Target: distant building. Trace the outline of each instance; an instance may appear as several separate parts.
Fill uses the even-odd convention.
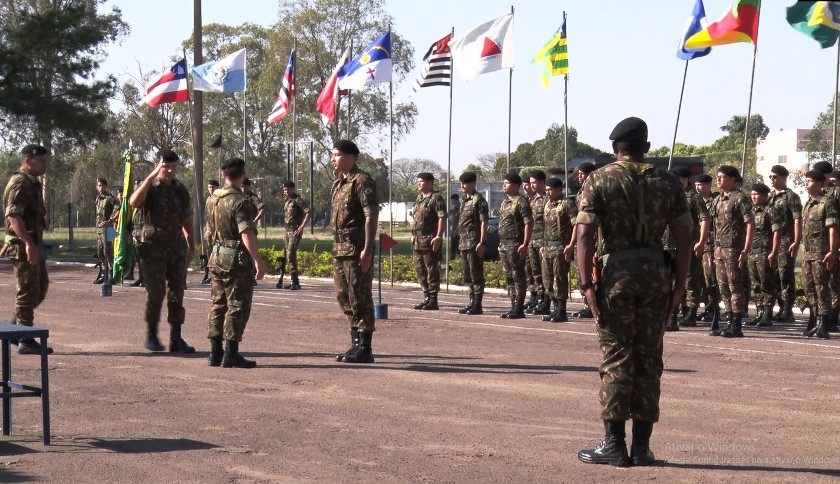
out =
[[[794,173],[806,171],[809,166],[806,147],[807,139],[812,130],[808,129],[786,129],[769,133],[764,140],[758,140],[756,151],[757,158],[756,169],[758,174],[763,176],[770,172],[771,167],[778,164],[787,168],[789,172]],[[830,142],[831,138],[831,130],[823,130],[823,139]]]

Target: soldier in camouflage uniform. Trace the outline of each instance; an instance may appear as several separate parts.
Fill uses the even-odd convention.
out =
[[[334,233],[333,256],[334,279],[338,302],[350,324],[351,336],[351,346],[343,354],[336,356],[337,361],[349,363],[373,363],[372,336],[375,330],[375,321],[372,295],[373,257],[378,221],[379,205],[375,183],[369,174],[360,170],[357,164],[359,148],[350,140],[339,140],[334,143],[331,162],[338,176],[331,189],[332,220]]]
[[[592,162],[585,162],[578,165],[577,172],[578,181],[581,188],[587,177],[597,168]],[[575,251],[577,240],[577,233],[576,220],[573,220],[573,230],[569,244],[565,247],[564,252],[567,261],[571,261],[575,255]],[[584,297],[583,308],[579,311],[572,314],[575,318],[592,318],[592,313],[587,302]],[[575,197],[575,206],[579,208],[580,197],[581,193],[579,190]],[[597,279],[593,273],[593,280]]]
[[[659,419],[660,380],[663,369],[663,328],[669,314],[679,306],[685,287],[690,257],[692,222],[684,194],[676,177],[670,173],[645,162],[644,155],[650,149],[645,122],[635,117],[622,120],[609,136],[618,161],[593,172],[583,185],[577,220],[578,231],[577,258],[582,290],[590,304],[604,358],[599,370],[601,377],[600,399],[606,435],[601,444],[593,449],[583,449],[577,455],[582,462],[618,465],[649,465],[655,460],[649,444],[654,423]],[[671,286],[671,270],[663,255],[662,236],[667,225],[676,241],[675,286]],[[601,233],[597,253],[601,271],[597,290],[590,279],[596,234],[599,229]],[[625,441],[625,420],[633,419],[632,451],[628,457]]]
[[[145,318],[147,332],[144,346],[151,351],[165,351],[157,336],[163,302],[166,297],[170,332],[169,351],[175,353],[194,353],[195,349],[187,344],[182,337],[182,326],[185,320],[183,301],[187,268],[195,256],[195,246],[193,234],[193,211],[188,190],[176,177],[179,158],[172,150],[164,149],[159,152],[155,167],[131,196],[129,204],[140,212],[143,223],[137,247],[141,260],[141,266],[147,295]]]
[[[470,290],[469,301],[468,305],[458,311],[460,314],[477,315],[483,314],[482,304],[485,285],[484,258],[486,247],[486,239],[489,216],[489,205],[484,197],[475,190],[477,176],[474,172],[465,172],[459,178],[461,191],[465,197],[460,205],[460,213],[455,221],[459,235],[459,249],[462,260],[462,271],[464,283]]]
[[[297,250],[301,240],[303,232],[310,218],[310,209],[296,192],[295,184],[291,181],[285,182],[283,191],[286,199],[284,205],[284,222],[286,230],[285,239],[285,254],[289,268],[289,272],[291,279],[291,283],[284,288],[294,290],[300,290],[299,275],[297,260]]]
[[[770,188],[762,183],[757,183],[752,186],[751,193],[752,209],[755,225],[754,235],[749,254],[748,266],[751,280],[754,285],[753,294],[756,299],[757,314],[755,318],[749,321],[747,325],[771,326],[773,309],[776,294],[774,270],[777,264],[781,236],[780,231],[785,219],[768,204]]]
[[[778,274],[776,278],[776,287],[779,292],[778,296],[780,309],[776,321],[791,323],[795,321],[792,310],[795,300],[796,288],[795,265],[799,250],[802,233],[801,217],[802,205],[799,195],[787,188],[788,171],[784,166],[776,165],[771,168],[770,181],[773,189],[768,202],[784,220],[781,230],[780,250],[778,256]]]
[[[743,318],[747,313],[747,301],[742,278],[739,274],[746,269],[749,251],[752,243],[754,223],[750,202],[742,191],[734,189],[735,181],[739,174],[737,168],[724,164],[718,169],[717,184],[722,192],[714,199],[710,213],[714,220],[716,238],[714,253],[717,279],[726,311],[727,325],[722,331],[714,323],[709,334],[713,336],[743,337],[742,328]]]
[[[837,332],[838,318],[838,311],[840,311],[840,271],[839,264],[834,264],[834,267],[828,272],[829,278],[829,286],[831,290],[831,296],[832,310],[829,316],[827,325],[830,332]],[[814,163],[813,170],[822,172],[826,176],[826,180],[824,190],[830,201],[840,210],[840,192],[835,187],[835,183],[832,179],[833,166],[827,161]]]
[[[829,339],[828,324],[832,312],[829,273],[837,262],[837,240],[838,212],[836,203],[823,190],[825,182],[825,175],[819,171],[813,170],[805,175],[806,189],[810,198],[803,208],[802,221],[804,249],[802,270],[806,295],[811,308],[811,316],[803,336],[814,336],[824,339]]]
[[[550,297],[546,294],[542,272],[542,261],[541,250],[544,245],[544,207],[547,201],[545,182],[546,174],[541,170],[534,170],[529,174],[531,190],[535,193],[530,197],[530,203],[534,220],[534,226],[528,252],[528,259],[527,263],[530,267],[531,278],[529,280],[529,290],[532,296],[536,295],[533,303],[525,306],[527,314],[546,315],[550,314]]]
[[[714,225],[710,217],[709,229],[708,234],[702,255],[702,264],[704,280],[704,288],[706,299],[706,306],[704,314],[697,317],[706,321],[711,321],[713,326],[717,327],[719,325],[720,313],[720,309],[719,305],[721,300],[716,274],[714,259],[714,244],[715,242]],[[711,192],[711,184],[713,180],[710,175],[703,173],[695,177],[695,189],[703,201],[707,212],[710,212],[712,203],[718,192]]]
[[[440,286],[440,270],[441,250],[447,217],[446,202],[439,192],[434,191],[434,178],[432,174],[427,172],[417,174],[417,185],[419,193],[413,208],[412,237],[412,249],[413,261],[420,285],[424,293],[424,300],[412,308],[421,310],[438,310],[438,294]]]
[[[132,236],[132,249],[134,252],[134,257],[130,271],[133,272],[136,263],[138,270],[138,276],[136,280],[129,285],[132,287],[144,287],[142,267],[140,254],[137,248],[140,243],[142,235],[143,220],[141,211],[134,208],[130,207],[129,211],[131,215],[131,221],[128,228]],[[135,178],[132,193],[138,189],[143,181]]]
[[[568,244],[572,229],[572,221],[577,215],[577,208],[572,200],[564,198],[563,183],[559,178],[551,178],[546,182],[548,199],[544,207],[544,245],[541,250],[543,280],[548,297],[553,304],[553,310],[550,314],[543,317],[543,321],[558,322],[568,322],[566,303],[569,292],[569,263],[565,258],[563,250]]]
[[[241,184],[245,176],[245,161],[239,158],[224,160],[221,166],[225,179],[224,188],[215,191],[207,206],[204,238],[210,239],[213,243],[208,263],[212,273],[211,309],[209,313],[207,335],[211,343],[211,349],[208,364],[215,367],[255,368],[256,362],[240,356],[239,346],[250,315],[255,280],[261,279],[265,272],[265,266],[259,254],[256,235],[257,228],[253,221],[252,204],[241,190]]]
[[[46,210],[43,199],[42,186],[37,177],[44,175],[48,166],[49,156],[47,150],[40,145],[30,144],[21,149],[22,159],[20,169],[12,174],[5,188],[3,197],[5,234],[4,244],[0,250],[0,257],[8,257],[12,262],[16,286],[16,294],[13,324],[28,326],[34,326],[34,311],[45,299],[49,285],[43,242],[43,232],[46,226]],[[41,354],[41,345],[33,338],[27,338],[18,342],[18,354]],[[48,353],[52,353],[52,348],[47,348]]]
[[[203,255],[202,255],[204,270],[204,275],[201,284],[211,284],[211,281],[209,269],[209,256],[214,242],[205,235],[203,238]],[[208,182],[207,189],[208,194],[205,200],[205,226],[207,222],[207,211],[213,199],[213,195],[216,190],[219,189],[220,185],[218,181],[214,179],[210,179]]]
[[[254,208],[252,213],[254,213],[254,222],[258,226],[265,213],[265,205],[257,193],[253,191],[251,187],[252,183],[250,179],[246,178],[243,183],[243,192],[251,201]]]
[[[450,195],[448,214],[447,220],[449,241],[449,255],[450,261],[458,257],[459,255],[459,241],[458,220],[461,208],[460,205],[460,196],[457,194]]]
[[[522,184],[522,180],[519,175],[511,173],[504,177],[502,188],[507,197],[502,201],[499,211],[499,255],[505,277],[507,289],[511,300],[511,309],[507,312],[501,314],[501,318],[517,319],[525,317],[524,308],[524,303],[527,287],[525,270],[527,251],[533,228],[533,217],[530,205],[524,196],[519,195],[519,188]]]
[[[110,280],[109,268],[113,259],[113,249],[112,242],[107,241],[107,228],[113,226],[115,220],[119,213],[117,201],[108,191],[108,184],[106,179],[98,177],[96,185],[97,195],[95,204],[96,216],[97,250],[97,257],[99,261],[99,272],[92,284],[101,284],[107,280]]]

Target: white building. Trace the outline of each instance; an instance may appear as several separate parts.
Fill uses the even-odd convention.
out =
[[[769,133],[764,140],[759,140],[756,149],[757,160],[756,167],[757,173],[763,175],[769,173],[771,167],[777,164],[786,167],[791,174],[808,169],[808,163],[806,147],[807,138],[812,130],[808,129],[785,129]],[[826,140],[830,142],[831,138],[831,130],[826,130],[823,134]]]

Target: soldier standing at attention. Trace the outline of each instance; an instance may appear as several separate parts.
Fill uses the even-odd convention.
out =
[[[209,258],[213,243],[212,239],[210,237],[212,234],[205,233],[203,240],[204,248],[203,246],[204,268],[204,275],[201,284],[210,284],[211,282],[209,267]],[[213,201],[213,194],[220,186],[219,181],[211,178],[208,182],[207,189],[208,195],[205,201],[205,227],[208,221],[207,217]]]
[[[258,226],[265,213],[265,204],[261,200],[258,194],[252,190],[251,185],[252,183],[250,179],[246,178],[243,183],[243,192],[251,201],[254,207],[254,222]]]
[[[577,223],[578,231],[577,258],[581,287],[592,309],[604,358],[599,370],[601,377],[600,401],[606,434],[604,440],[595,449],[583,449],[578,454],[579,460],[589,463],[644,466],[655,462],[649,443],[654,423],[659,419],[660,380],[663,369],[663,331],[668,315],[678,307],[683,296],[689,264],[692,222],[683,191],[674,175],[645,162],[644,155],[649,149],[646,124],[639,118],[632,117],[619,122],[610,135],[617,160],[590,175],[582,187]],[[671,270],[663,257],[662,235],[667,225],[676,241],[676,284],[672,286]],[[595,246],[595,234],[599,229],[601,233],[598,256],[601,268],[597,291],[590,277]],[[625,442],[625,420],[633,419],[631,452],[629,458]]]
[[[741,272],[747,267],[748,255],[752,243],[754,224],[750,203],[741,190],[735,190],[735,181],[739,174],[737,168],[729,165],[722,165],[717,172],[717,185],[722,191],[713,201],[711,213],[714,221],[716,238],[714,253],[717,279],[726,311],[726,327],[721,331],[718,326],[713,324],[709,334],[713,336],[742,337],[742,321],[747,312],[747,301]]]
[[[101,284],[111,278],[108,269],[113,258],[113,248],[111,243],[107,239],[107,228],[112,226],[114,215],[118,213],[118,205],[116,200],[108,191],[108,184],[106,179],[98,177],[96,185],[97,195],[95,206],[96,212],[97,246],[97,257],[99,260],[99,272],[92,284]]]
[[[755,183],[751,190],[752,209],[755,225],[754,237],[750,250],[748,263],[750,275],[750,279],[754,285],[753,293],[756,298],[757,312],[756,318],[749,321],[748,325],[771,326],[773,309],[776,295],[774,268],[776,267],[781,238],[780,230],[783,223],[783,218],[768,203],[770,188],[762,183]]]
[[[569,263],[563,255],[563,248],[567,246],[572,230],[572,221],[577,215],[577,209],[572,200],[564,198],[562,181],[557,178],[551,178],[546,182],[548,199],[544,207],[544,221],[545,225],[544,246],[541,250],[543,280],[546,293],[553,304],[554,309],[550,314],[543,317],[543,321],[558,322],[568,322],[566,307],[566,303],[569,292]]]
[[[831,293],[829,285],[829,273],[837,262],[837,237],[838,215],[837,206],[824,191],[825,175],[819,171],[813,170],[805,174],[807,192],[810,198],[803,208],[802,217],[804,252],[802,269],[806,295],[811,308],[811,316],[803,336],[829,339],[828,320],[831,313]]]
[[[22,159],[20,169],[12,174],[4,190],[3,202],[5,223],[5,240],[0,252],[0,257],[8,257],[12,262],[16,286],[16,294],[13,325],[34,326],[34,311],[45,299],[49,285],[43,242],[43,235],[46,225],[46,209],[44,204],[42,186],[37,177],[44,175],[48,167],[49,155],[44,147],[30,143],[21,149]],[[33,338],[27,338],[17,342],[19,354],[41,354],[41,344]],[[48,353],[52,353],[52,348],[47,348]]]
[[[418,197],[413,208],[412,237],[412,247],[413,261],[420,285],[424,293],[424,300],[413,307],[414,309],[429,310],[438,310],[438,294],[440,286],[440,270],[441,250],[447,217],[446,202],[439,192],[434,190],[434,178],[432,174],[427,172],[421,172],[417,176]]]
[[[704,280],[705,295],[707,299],[706,308],[702,318],[705,321],[711,321],[713,327],[718,327],[720,316],[720,310],[719,306],[721,299],[715,271],[714,254],[714,244],[715,238],[713,221],[710,219],[708,236],[703,250],[702,261]],[[710,175],[704,173],[695,177],[695,189],[705,204],[706,211],[710,213],[712,202],[718,193],[711,191],[711,184],[713,180]]]
[[[584,162],[579,165],[577,169],[578,184],[582,187],[586,179],[596,168],[595,164],[588,162]],[[571,261],[575,255],[575,249],[577,241],[576,224],[576,220],[573,220],[573,230],[570,242],[564,249],[564,254],[567,261]],[[579,318],[592,318],[592,313],[586,300],[584,297],[583,307],[580,311],[573,313],[573,316]],[[581,192],[579,190],[575,197],[575,204],[578,208]]]
[[[378,221],[379,205],[375,183],[369,174],[360,170],[357,164],[359,148],[350,140],[338,140],[333,145],[331,162],[338,176],[331,189],[332,222],[334,231],[333,258],[334,281],[338,302],[350,324],[351,334],[351,345],[345,353],[337,356],[335,360],[349,363],[373,363],[372,336],[375,330],[375,323],[372,293],[372,265]]]
[[[780,309],[776,321],[790,323],[795,321],[792,310],[796,296],[795,262],[799,251],[802,234],[802,204],[799,196],[787,187],[788,171],[784,166],[776,165],[771,168],[769,179],[773,189],[768,202],[784,220],[781,230],[781,245],[778,257],[778,272],[776,288],[779,292]]]
[[[521,189],[524,194],[529,205],[531,200],[535,193],[535,192],[530,182],[530,177],[526,175],[521,186]],[[529,289],[533,289],[534,283],[534,277],[531,266],[528,259],[530,254],[526,254],[525,258],[524,258],[526,282]],[[531,292],[529,300],[524,305],[524,310],[534,306],[538,302],[536,292]]]
[[[828,271],[829,285],[832,295],[831,297],[832,309],[827,322],[829,332],[837,332],[837,316],[840,309],[840,277],[839,264],[834,264],[834,267]],[[833,166],[828,162],[822,161],[814,164],[813,170],[819,171],[825,175],[826,179],[824,186],[824,191],[830,202],[834,204],[838,211],[840,211],[840,193],[835,187],[835,183],[832,179]]]
[[[251,201],[241,192],[241,184],[245,176],[245,161],[239,158],[224,160],[221,166],[226,185],[213,193],[207,212],[206,231],[213,243],[209,262],[212,276],[211,307],[208,318],[208,336],[212,345],[208,365],[218,367],[255,368],[256,362],[246,359],[239,354],[239,346],[250,315],[255,280],[261,279],[265,272],[265,266],[259,254]]]
[[[529,244],[528,261],[530,268],[531,276],[529,289],[532,295],[536,294],[536,299],[534,303],[526,307],[526,313],[538,315],[549,315],[550,299],[546,294],[542,272],[542,262],[541,249],[544,245],[544,207],[547,201],[545,184],[546,174],[541,170],[534,170],[529,174],[531,190],[535,193],[530,197],[530,203],[534,220],[534,225],[531,239]]]
[[[474,172],[465,172],[459,178],[461,190],[464,196],[459,215],[456,221],[459,234],[459,249],[462,259],[462,271],[464,283],[470,291],[468,306],[457,311],[461,314],[476,315],[483,314],[482,303],[485,285],[484,258],[486,247],[486,238],[489,216],[489,205],[484,197],[475,190],[477,176]]]
[[[448,225],[450,261],[458,257],[459,251],[459,239],[458,222],[460,214],[460,197],[457,193],[450,196],[447,221]]]
[[[291,290],[300,290],[299,275],[297,260],[297,252],[303,233],[311,215],[310,210],[296,192],[295,184],[291,181],[286,181],[283,186],[283,192],[286,199],[284,205],[284,223],[286,228],[285,241],[285,253],[289,267],[289,272],[291,279],[291,283],[285,287]]]
[[[506,196],[502,202],[499,211],[499,255],[505,277],[507,289],[511,300],[511,309],[507,312],[500,314],[502,318],[516,319],[525,318],[524,303],[527,287],[525,269],[528,246],[533,228],[533,218],[530,205],[525,197],[519,195],[519,188],[522,184],[522,179],[518,174],[510,173],[504,177],[502,188]]]
[[[157,336],[163,302],[166,298],[170,332],[169,351],[175,353],[194,353],[195,349],[187,344],[182,337],[182,326],[185,320],[183,301],[187,268],[195,256],[195,247],[192,224],[193,211],[188,190],[176,177],[179,158],[172,150],[165,149],[158,152],[158,161],[153,169],[131,196],[130,204],[141,213],[143,223],[137,248],[141,259],[141,268],[147,295],[145,314],[147,333],[144,346],[151,351],[165,351]]]

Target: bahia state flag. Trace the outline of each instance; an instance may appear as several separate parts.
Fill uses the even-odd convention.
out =
[[[294,93],[294,77],[295,53],[294,49],[291,53],[286,66],[277,99],[267,119],[268,123],[272,124],[280,120],[288,114]]]
[[[387,32],[373,42],[357,56],[341,68],[339,75],[338,88],[342,90],[350,90],[359,89],[367,86],[391,81],[392,74],[391,43],[391,33]]]
[[[144,96],[142,101],[152,107],[162,104],[187,101],[189,98],[189,94],[187,82],[187,73],[186,60],[182,59],[172,66],[169,71],[165,72],[148,83],[145,88]]]
[[[212,61],[192,68],[193,80],[193,86],[195,90],[211,92],[219,92],[228,93],[246,91],[246,49],[242,49],[217,61]]]
[[[478,75],[514,66],[513,37],[513,14],[509,13],[501,17],[488,21],[474,28],[461,36],[453,38],[449,43],[455,67],[463,79],[468,80]]]

